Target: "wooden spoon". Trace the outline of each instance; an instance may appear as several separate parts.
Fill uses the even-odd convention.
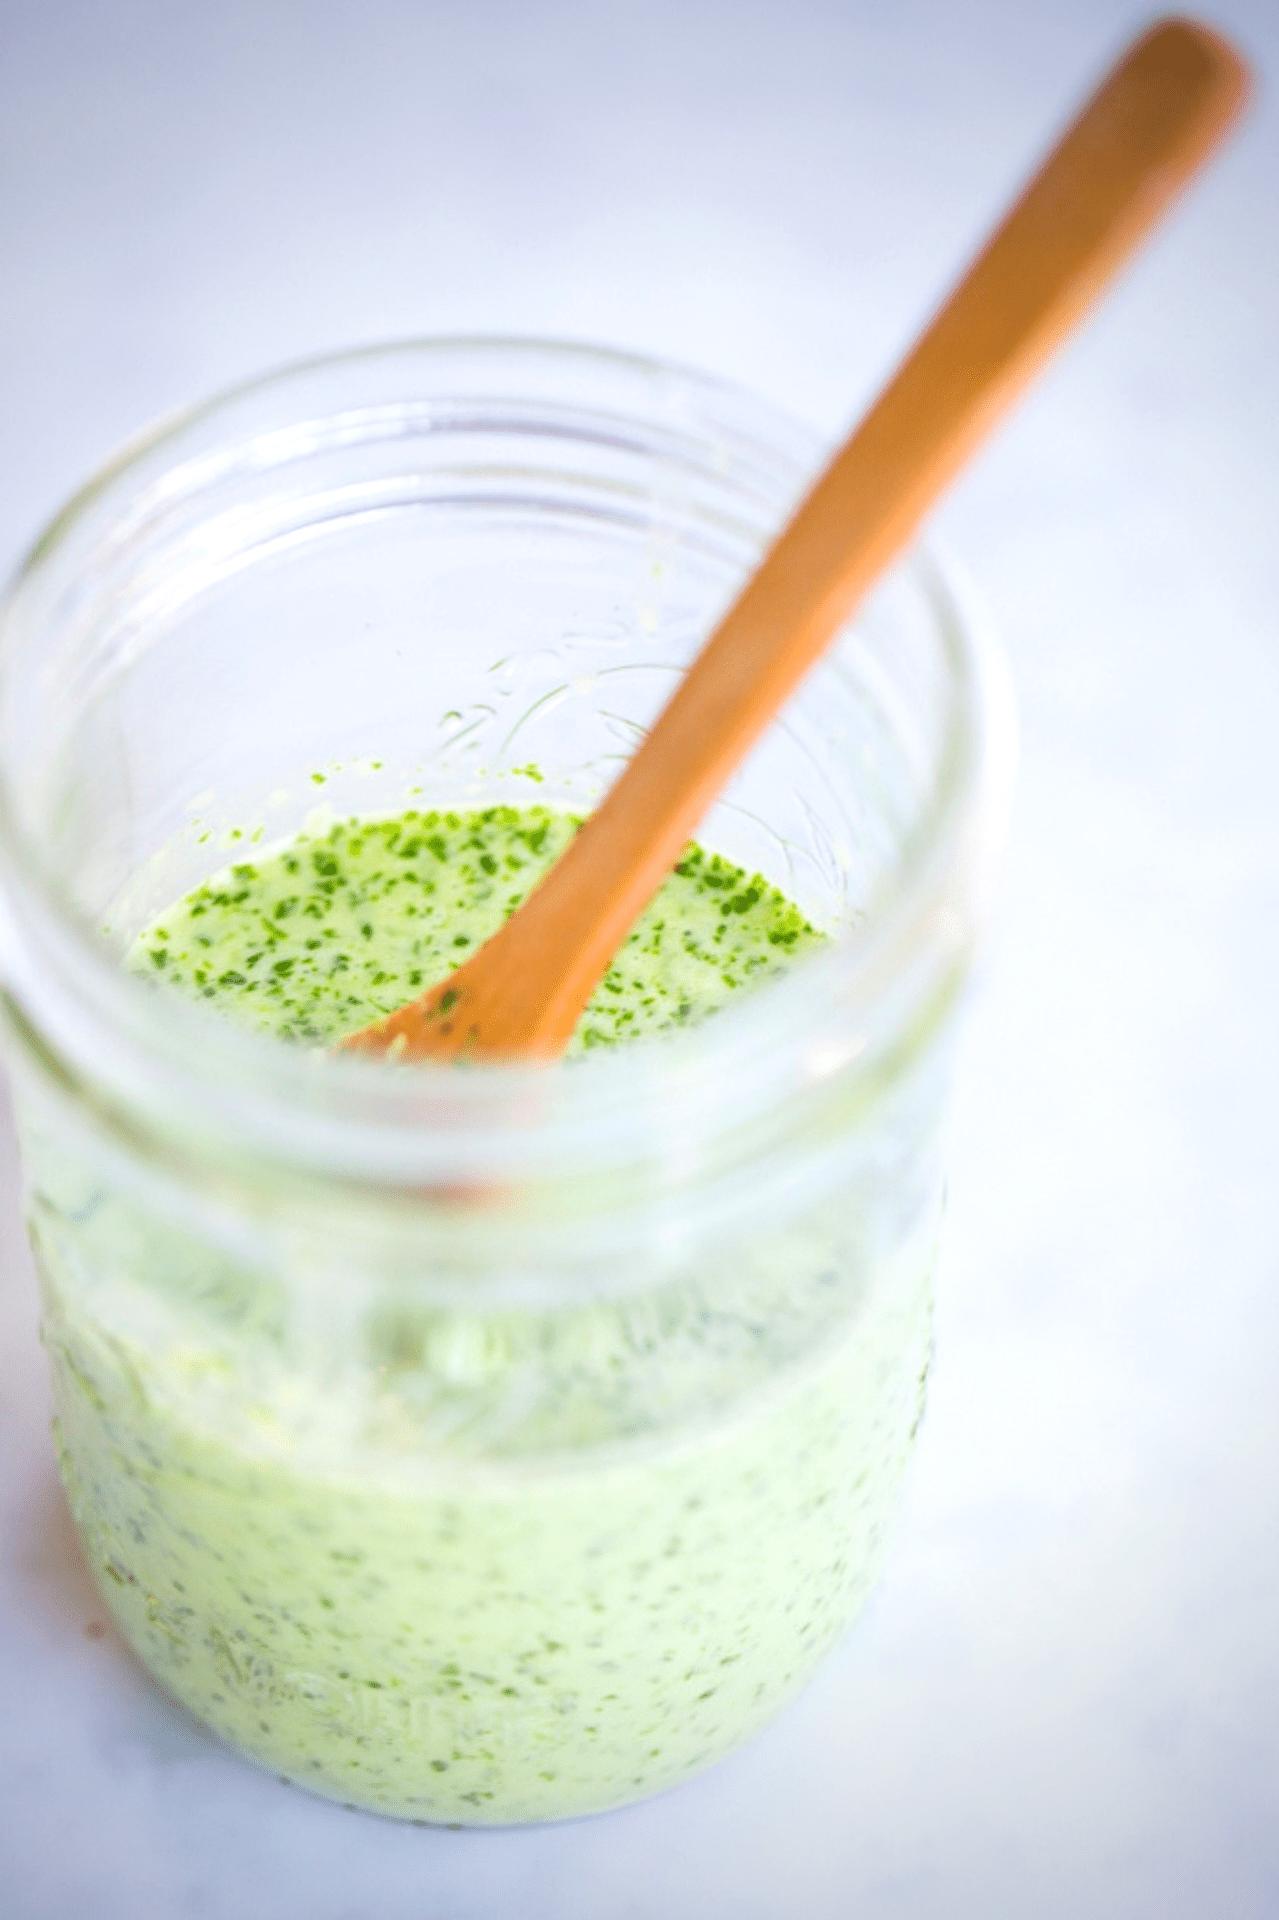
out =
[[[563,1050],[599,977],[736,767],[879,576],[907,546],[929,508],[1033,375],[1072,331],[1132,250],[1207,157],[1241,109],[1248,87],[1247,68],[1223,39],[1194,22],[1172,18],[1155,25],[1129,49],[1056,146],[857,429],[826,470],[690,669],[634,757],[549,873],[500,930],[450,977],[392,1015],[344,1039],[343,1048],[401,1058],[554,1057]]]

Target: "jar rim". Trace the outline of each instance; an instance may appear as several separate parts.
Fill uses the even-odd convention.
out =
[[[4,768],[0,766],[0,889],[7,914],[2,1001],[11,1033],[56,1076],[137,1138],[138,1126],[169,1149],[414,1190],[477,1165],[526,1165],[534,1137],[538,1165],[651,1153],[665,1114],[684,1113],[678,1137],[687,1147],[706,1096],[747,1108],[833,1074],[874,1076],[876,1048],[867,1039],[903,974],[927,954],[934,993],[962,976],[991,883],[1007,812],[1016,736],[1007,672],[987,619],[955,561],[918,551],[907,562],[949,652],[955,687],[935,800],[866,918],[783,976],[739,997],[701,1025],[552,1066],[504,1064],[394,1068],[354,1056],[322,1057],[240,1028],[128,973],[63,895],[20,818]],[[731,381],[667,360],[573,341],[463,335],[379,344],[299,361],[240,384],[154,424],[94,474],[39,535],[0,606],[0,674],[9,612],[29,580],[58,557],[75,528],[197,434],[263,393],[406,356],[416,363],[472,355],[481,363],[546,367],[557,378],[588,367],[643,386],[664,382],[699,402],[730,407],[806,481],[821,466],[822,443],[790,417]]]

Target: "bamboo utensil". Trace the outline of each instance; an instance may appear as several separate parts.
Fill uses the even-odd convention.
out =
[[[550,872],[502,928],[454,974],[393,1014],[341,1042],[347,1050],[409,1059],[554,1057],[563,1049],[598,979],[731,774],[880,575],[907,547],[927,512],[1034,375],[1076,327],[1134,249],[1211,153],[1238,114],[1248,91],[1247,68],[1221,37],[1186,19],[1157,23],[1128,50],[1060,140],[859,425],[816,484],[693,664],[632,760]]]

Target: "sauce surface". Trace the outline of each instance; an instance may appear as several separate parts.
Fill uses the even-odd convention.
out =
[[[446,976],[496,931],[573,837],[576,820],[543,807],[496,806],[467,812],[412,810],[391,818],[346,820],[253,861],[237,863],[175,904],[142,935],[132,963],[262,1029],[285,1038],[327,1043],[394,1010]],[[568,1052],[573,1053],[693,1022],[718,1009],[735,990],[781,971],[789,957],[825,942],[777,888],[721,858],[691,845],[635,927],[587,1006]]]

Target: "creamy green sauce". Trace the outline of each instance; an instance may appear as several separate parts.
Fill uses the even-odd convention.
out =
[[[468,812],[411,810],[389,819],[350,819],[254,861],[239,862],[174,905],[142,936],[132,960],[138,968],[215,1003],[233,1017],[282,1037],[326,1043],[397,1008],[456,968],[501,925],[573,837],[578,822],[549,808],[497,806]],[[577,1052],[689,1023],[717,1009],[737,988],[777,972],[789,956],[820,944],[822,939],[775,886],[691,845],[631,934],[583,1014],[569,1051]]]
[[[32,1219],[57,1396],[61,1466],[90,1561],[120,1626],[155,1675],[209,1725],[272,1770],[340,1800],[409,1819],[487,1823],[551,1818],[608,1807],[673,1784],[739,1743],[796,1692],[864,1596],[919,1413],[928,1350],[933,1214],[884,1252],[840,1191],[744,1234],[725,1227],[683,1259],[639,1249],[631,1265],[643,1283],[579,1308],[470,1313],[419,1299],[411,1278],[354,1312],[342,1360],[310,1368],[284,1279],[101,1168],[33,1116]],[[439,978],[501,922],[574,831],[571,820],[540,808],[348,821],[229,869],[165,911],[136,944],[131,964],[243,1021],[311,1045],[365,1022]],[[582,1016],[578,1050],[694,1021],[821,939],[779,892],[716,856],[689,849]]]

